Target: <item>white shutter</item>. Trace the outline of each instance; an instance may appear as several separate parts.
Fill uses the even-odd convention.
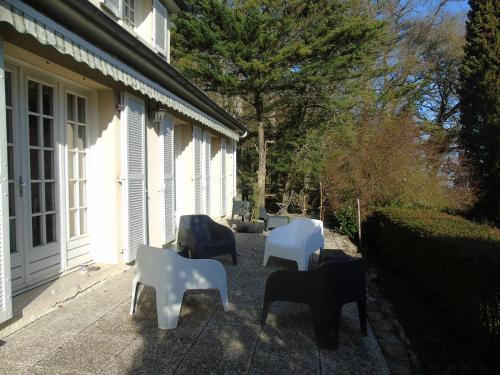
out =
[[[210,215],[210,205],[211,199],[210,201],[211,188],[210,184],[211,178],[211,135],[207,132],[203,132],[204,160],[203,158],[204,168],[204,198],[203,202],[204,208],[204,212],[206,215]]]
[[[122,14],[121,4],[122,0],[101,0],[101,3],[116,16],[116,17],[121,18]]]
[[[7,167],[7,152],[5,114],[5,78],[3,58],[3,41],[0,36],[0,108],[2,108],[3,113],[0,114],[0,324],[12,317],[11,281],[10,274],[10,238],[9,234],[8,197],[8,189],[7,178],[8,174]]]
[[[124,98],[125,109],[122,115],[122,129],[124,137],[123,149],[124,153],[123,158],[124,163],[123,168],[125,175],[122,180],[124,189],[123,194],[123,198],[125,259],[126,263],[135,260],[137,248],[138,244],[146,244],[147,240],[146,231],[146,191],[145,168],[145,110],[144,101],[129,94],[125,93]]]
[[[226,168],[227,172],[227,191],[226,202],[231,202],[233,198],[235,195],[235,191],[233,190],[234,182],[233,170],[234,166],[233,149],[233,144],[231,140],[229,140],[227,146],[226,156],[227,160],[227,164]]]
[[[156,50],[162,55],[166,56],[167,52],[167,10],[158,0],[154,0],[153,3],[154,4],[153,11],[153,45]]]
[[[174,135],[173,122],[171,116],[167,116],[162,119],[160,126],[161,139],[162,155],[163,185],[163,243],[165,244],[175,240],[175,205],[174,201],[175,197],[174,156]]]
[[[221,141],[221,148],[220,152],[221,164],[221,184],[220,182],[221,190],[221,216],[225,216],[226,214],[226,202],[227,198],[226,193],[226,139],[222,138]]]
[[[194,126],[193,127],[194,156],[194,182],[195,214],[202,214],[203,212],[202,196],[203,192],[202,185],[202,131],[200,127]]]
[[[234,140],[231,141],[232,145],[232,161],[231,180],[232,184],[231,189],[231,199],[233,198],[232,197],[236,196],[237,181],[237,142]]]

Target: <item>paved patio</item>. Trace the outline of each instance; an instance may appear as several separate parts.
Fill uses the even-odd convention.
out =
[[[136,314],[132,320],[129,313],[132,270],[126,271],[95,288],[61,305],[58,309],[0,341],[0,373],[59,374],[190,374],[194,373],[229,374],[288,374],[292,373],[343,374],[388,374],[389,370],[371,328],[367,337],[361,335],[355,304],[346,305],[343,310],[339,349],[335,351],[320,350],[315,343],[310,311],[307,305],[274,302],[265,327],[261,327],[259,323],[266,277],[278,268],[296,268],[295,263],[271,258],[268,267],[261,266],[265,236],[252,234],[237,234],[238,265],[233,267],[229,255],[217,258],[226,266],[229,291],[230,311],[225,313],[222,308],[218,294],[214,291],[190,292],[185,295],[178,326],[175,330],[163,331],[157,328],[155,297],[152,289],[145,288]],[[330,233],[326,233],[326,247],[352,250],[351,244]]]

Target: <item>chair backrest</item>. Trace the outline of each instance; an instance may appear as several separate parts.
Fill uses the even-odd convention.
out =
[[[194,237],[200,242],[210,242],[212,238],[210,231],[210,217],[206,215],[184,215],[180,217],[179,227],[179,231],[185,230],[189,230]]]
[[[136,272],[140,272],[140,277],[143,282],[150,285],[155,284],[159,277],[167,281],[173,277],[174,271],[185,267],[183,265],[185,259],[178,255],[174,250],[158,248],[141,244],[138,245],[136,261]]]
[[[290,224],[280,227],[281,228],[288,228],[287,230],[288,242],[296,244],[302,248],[314,250],[324,246],[323,222],[319,220],[303,218],[293,220]]]
[[[263,207],[259,207],[259,219],[267,220],[269,215],[267,213],[266,209]]]
[[[341,304],[361,299],[365,296],[366,290],[366,280],[365,261],[360,258],[354,258],[345,261],[335,262],[326,262],[322,264],[314,271],[317,277],[316,282],[319,288],[320,286],[324,293],[324,298],[331,299],[333,303],[337,303]]]
[[[242,208],[243,207],[250,207],[250,203],[247,201],[241,201],[233,200],[232,214],[235,215],[239,215]]]

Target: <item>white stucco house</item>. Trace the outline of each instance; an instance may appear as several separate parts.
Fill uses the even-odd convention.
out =
[[[183,0],[50,0],[36,1],[0,0],[0,323],[11,319],[13,297],[49,281],[67,275],[81,265],[94,262],[116,264],[133,262],[138,243],[161,246],[175,239],[176,225],[181,215],[200,212],[220,219],[230,210],[236,182],[236,141],[247,133],[245,127],[216,104],[170,65],[170,14],[189,10]]]

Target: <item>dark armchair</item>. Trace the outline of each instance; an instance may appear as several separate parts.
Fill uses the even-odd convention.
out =
[[[357,302],[358,312],[361,329],[366,336],[367,331],[366,296],[365,265],[362,259],[349,258],[348,260],[336,263],[327,262],[320,265],[316,270],[310,271],[280,270],[271,274],[267,280],[263,308],[262,322],[264,326],[272,301],[285,301],[309,304],[311,309],[316,339],[319,346],[325,348],[336,348],[338,341],[342,305],[351,302]]]
[[[237,263],[236,255],[235,238],[231,229],[215,222],[208,215],[185,215],[180,218],[177,241],[178,245],[186,249],[190,258],[197,259],[210,258],[218,255],[231,254],[234,265]]]

